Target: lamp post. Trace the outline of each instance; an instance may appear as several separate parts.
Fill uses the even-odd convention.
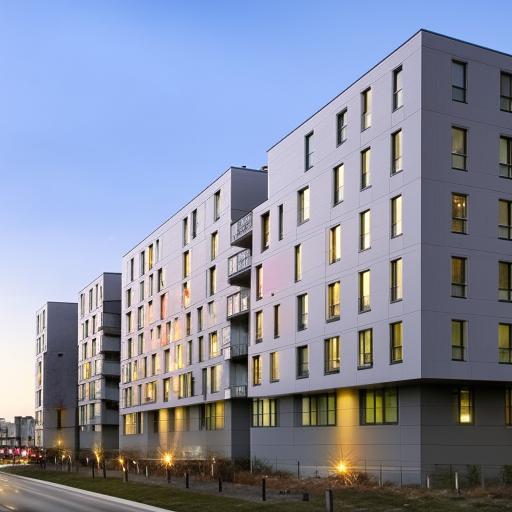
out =
[[[167,483],[170,484],[171,480],[171,468],[173,464],[173,456],[170,452],[166,452],[163,456],[162,460],[164,464],[166,469],[166,473]]]

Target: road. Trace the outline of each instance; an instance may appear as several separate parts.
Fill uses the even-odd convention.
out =
[[[0,512],[122,512],[165,511],[162,509],[140,504],[130,501],[107,497],[93,493],[85,494],[81,491],[70,487],[56,486],[43,481],[28,479],[0,472]]]

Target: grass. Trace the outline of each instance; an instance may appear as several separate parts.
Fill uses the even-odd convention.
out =
[[[123,483],[120,478],[96,479],[72,473],[65,473],[29,467],[4,468],[7,472],[135,501],[179,512],[223,512],[227,511],[254,512],[264,511],[271,512],[300,512],[304,511],[321,512],[325,510],[323,495],[311,495],[311,502],[303,502],[298,499],[281,500],[271,496],[267,502],[258,502],[188,490],[172,487],[134,482]],[[336,489],[334,494],[335,512],[394,512],[403,511],[426,512],[477,512],[512,512],[512,491],[503,488],[469,491],[461,496],[445,491],[428,491],[415,488],[375,487]]]

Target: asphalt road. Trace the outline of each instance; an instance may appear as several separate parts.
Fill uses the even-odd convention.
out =
[[[0,472],[0,512],[121,512],[164,511],[164,509],[148,506],[129,501],[107,497],[97,494],[84,494],[78,490],[68,487],[50,485],[46,482],[28,479]]]

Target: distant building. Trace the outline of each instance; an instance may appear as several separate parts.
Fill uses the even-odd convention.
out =
[[[0,418],[0,446],[15,447],[29,447],[34,446],[35,434],[35,419],[31,416],[22,417],[20,416],[16,416],[13,422],[6,421],[4,418]]]
[[[77,366],[77,303],[48,302],[36,313],[36,369],[35,414],[36,423],[35,430],[35,445],[47,449],[59,448],[74,451],[77,446],[77,382],[76,378]]]
[[[119,441],[119,397],[121,313],[121,273],[103,273],[79,293],[78,356],[78,401],[80,450],[117,450]]]

